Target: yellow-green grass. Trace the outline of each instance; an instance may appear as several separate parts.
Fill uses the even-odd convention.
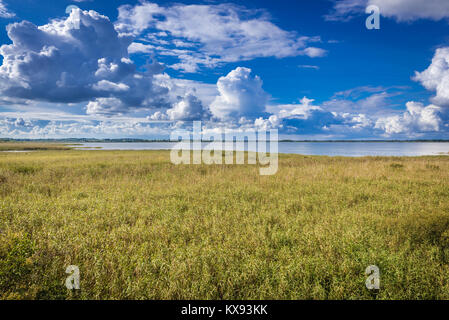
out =
[[[449,158],[445,156],[410,158],[341,158],[281,155],[278,174],[271,176],[260,176],[256,165],[176,166],[170,163],[168,151],[91,151],[69,150],[18,154],[0,153],[0,298],[5,299],[449,299]],[[78,265],[81,273],[81,291],[71,293],[65,287],[65,268],[70,265]],[[377,293],[366,289],[364,271],[370,265],[378,265],[381,273],[381,288]]]

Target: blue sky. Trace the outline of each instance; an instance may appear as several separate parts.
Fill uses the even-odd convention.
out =
[[[237,130],[256,129],[278,129],[282,138],[305,139],[449,139],[449,2],[445,0],[399,0],[394,3],[386,0],[334,0],[272,1],[261,0],[233,1],[66,1],[28,0],[18,1],[0,0],[0,7],[0,137],[19,138],[65,138],[84,137],[107,138],[167,138],[173,129],[191,126],[193,120],[201,120],[206,130],[224,128]],[[381,13],[379,30],[367,30],[365,7],[376,5]],[[66,13],[69,4],[80,8]]]

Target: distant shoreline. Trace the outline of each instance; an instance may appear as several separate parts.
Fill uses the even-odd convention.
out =
[[[181,142],[179,141],[172,141],[163,139],[159,140],[135,139],[130,139],[126,138],[120,139],[91,139],[87,138],[73,139],[0,139],[0,143],[14,142],[57,143],[68,143],[72,144],[81,143],[160,143]],[[288,143],[418,143],[449,143],[449,140],[279,140],[279,142]],[[205,143],[212,142],[214,141],[208,140],[201,140]]]

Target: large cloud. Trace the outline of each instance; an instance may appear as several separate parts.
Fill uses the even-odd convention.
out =
[[[449,1],[445,0],[335,0],[333,11],[325,16],[326,19],[332,21],[338,20],[345,21],[350,19],[357,15],[365,12],[365,8],[370,5],[375,5],[379,7],[382,16],[394,18],[398,21],[411,21],[420,19],[441,20],[449,17]]]
[[[182,121],[193,120],[206,120],[225,121],[234,123],[254,119],[265,114],[265,110],[269,96],[262,88],[263,81],[257,75],[253,75],[251,69],[241,67],[237,67],[227,75],[219,78],[215,89],[205,94],[215,93],[213,100],[203,97],[202,101],[196,97],[197,89],[192,89],[184,95],[177,96],[177,101],[172,108],[164,111],[159,111],[148,117],[152,120],[178,120]],[[172,91],[179,91],[179,80],[167,79],[168,83],[164,84],[163,78],[157,77],[162,85],[166,85],[170,87]],[[208,101],[209,103],[204,105],[203,101]],[[186,90],[190,90],[188,84]],[[202,93],[204,96],[204,89]]]
[[[160,6],[153,3],[144,2],[136,6],[125,5],[119,8],[119,17],[115,27],[122,32],[134,35],[144,35],[144,40],[150,44],[135,43],[130,48],[130,52],[156,52],[163,55],[179,58],[179,63],[175,63],[170,67],[194,73],[200,65],[211,67],[223,62],[234,62],[247,60],[260,57],[273,57],[280,58],[304,55],[311,57],[322,57],[327,52],[323,49],[314,47],[308,43],[319,42],[319,37],[312,37],[300,36],[294,32],[285,31],[274,24],[270,21],[268,15],[259,10],[255,11],[231,4],[209,5],[191,5],[177,4],[170,6]]]
[[[424,106],[423,104],[411,101],[406,104],[407,111],[401,115],[381,118],[377,120],[375,128],[381,129],[390,135],[393,134],[406,133],[413,134],[427,132],[439,132],[443,124],[441,116],[441,108],[434,105]]]
[[[209,120],[211,116],[209,110],[203,106],[202,102],[198,98],[192,94],[188,94],[183,98],[178,101],[173,107],[169,109],[164,113],[159,111],[155,113],[148,118],[151,120],[160,120],[183,121]]]
[[[237,119],[241,117],[254,118],[265,112],[265,108],[268,101],[268,96],[262,87],[262,80],[257,76],[252,75],[251,69],[238,67],[226,76],[219,79],[217,83],[219,94],[213,102],[210,107],[212,113],[216,118],[224,120],[229,119]]]
[[[427,89],[432,91],[436,93],[436,96],[432,99],[435,103],[440,105],[449,106],[449,47],[445,47],[437,49],[433,58],[430,66],[425,71],[421,72],[416,72],[414,79],[420,82]]]
[[[128,47],[132,41],[130,37],[118,35],[108,18],[93,11],[82,11],[76,8],[66,20],[53,20],[48,25],[38,26],[26,21],[9,25],[7,29],[12,44],[0,47],[0,54],[4,57],[3,64],[0,68],[0,90],[2,94],[9,97],[52,102],[72,103],[90,100],[88,112],[108,113],[125,112],[130,109],[151,108],[163,105],[167,90],[153,83],[153,76],[162,72],[162,66],[156,63],[147,66],[146,72],[138,72],[134,64],[128,57]]]
[[[350,130],[358,132],[360,128],[368,126],[366,117],[362,114],[344,114],[323,109],[322,107],[313,104],[315,100],[305,97],[301,99],[299,104],[281,105],[272,105],[267,107],[267,111],[274,114],[267,119],[259,118],[254,123],[256,127],[266,129],[277,128],[281,130],[281,133],[292,134],[327,134],[331,133],[330,127],[340,126],[344,126]]]

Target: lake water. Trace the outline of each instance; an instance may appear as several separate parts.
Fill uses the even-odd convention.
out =
[[[291,154],[314,155],[339,156],[355,157],[370,156],[417,156],[449,154],[449,142],[434,143],[428,142],[409,142],[405,143],[397,142],[279,142],[279,153]],[[175,145],[175,143],[165,142],[156,142],[152,143],[84,143],[76,148],[90,148],[86,150],[171,150]],[[248,150],[247,145],[244,150]],[[266,149],[269,150],[269,145]],[[203,143],[204,146],[208,144]]]

